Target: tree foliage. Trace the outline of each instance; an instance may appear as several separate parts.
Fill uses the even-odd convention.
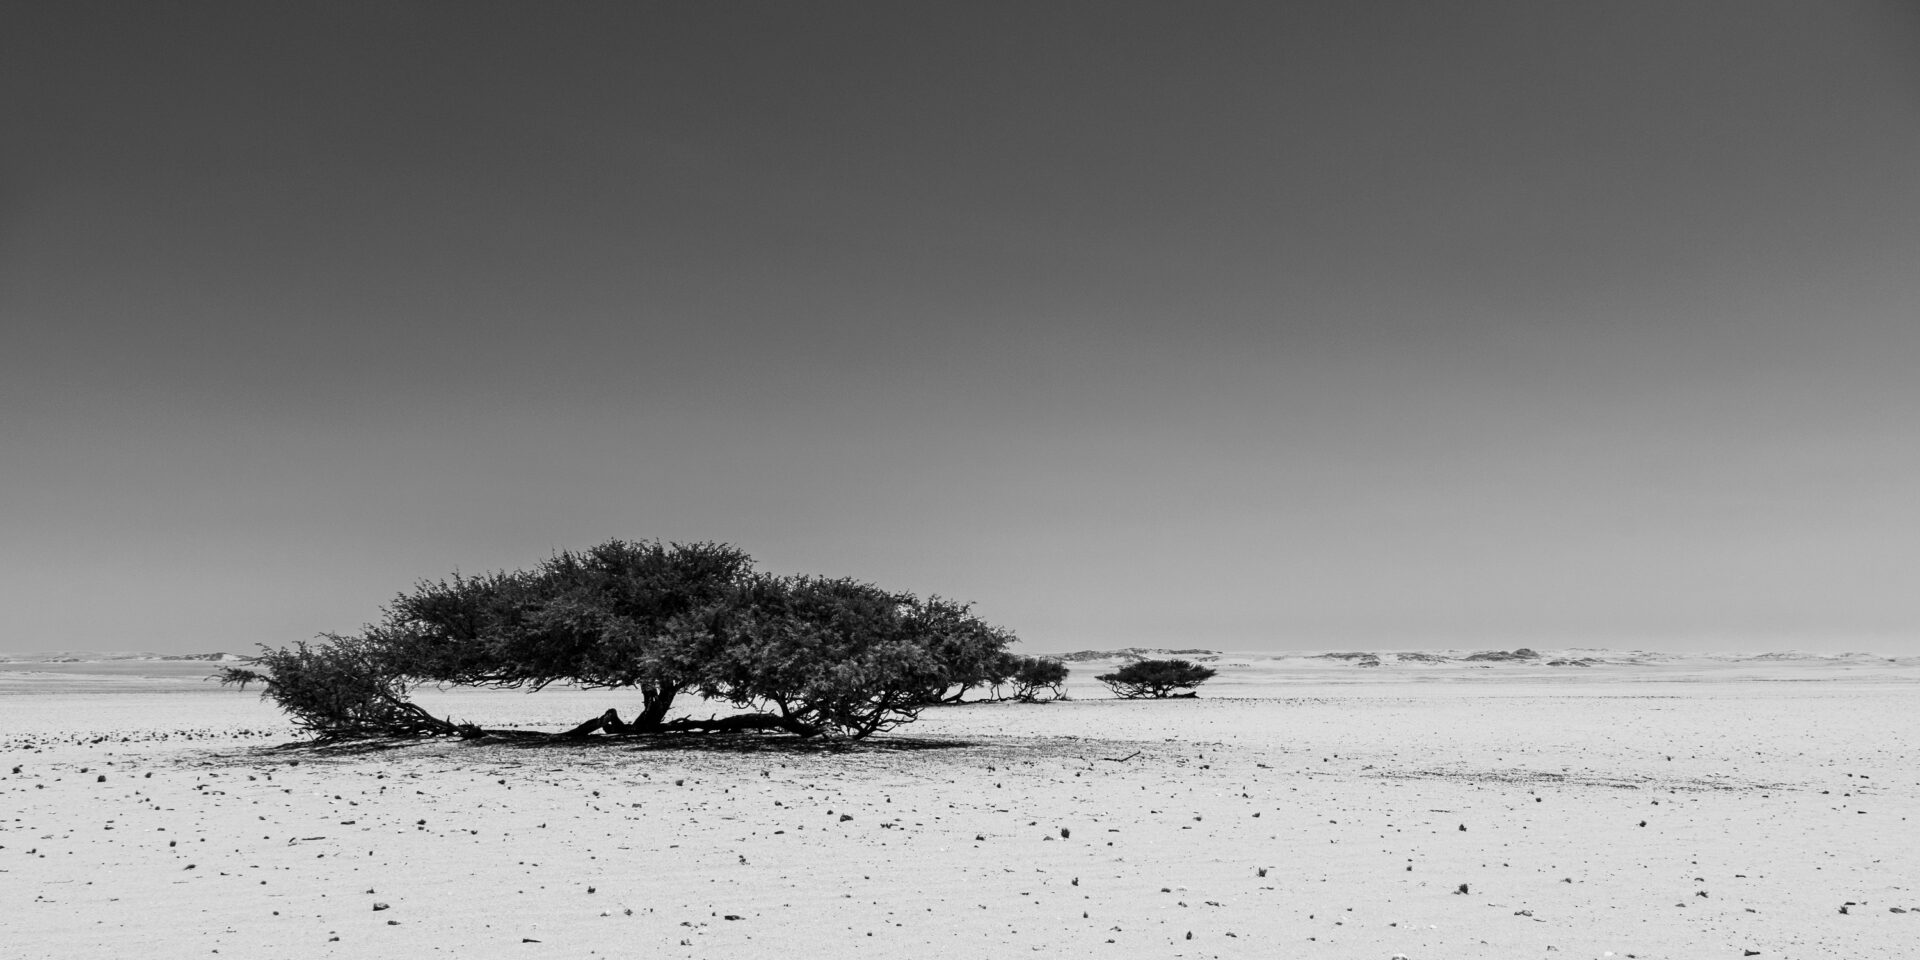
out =
[[[406,699],[411,684],[393,671],[385,649],[363,638],[327,635],[320,645],[299,641],[290,647],[266,650],[246,667],[223,667],[222,682],[244,686],[256,682],[264,683],[267,696],[275,700],[298,726],[325,740],[388,736],[446,735],[457,732],[457,724],[434,717]]]
[[[1176,690],[1196,687],[1213,677],[1218,671],[1183,659],[1140,660],[1129,663],[1113,672],[1095,677],[1121,698],[1168,698]]]
[[[683,650],[689,627],[728,603],[750,577],[752,558],[730,546],[709,543],[673,544],[611,540],[581,552],[560,552],[530,571],[422,582],[395,600],[365,634],[390,648],[416,681],[462,685],[542,688],[557,681],[586,687],[637,688],[642,696],[641,724],[664,718],[676,696],[695,681]]]
[[[781,718],[783,727],[804,735],[821,731],[859,738],[915,719],[924,703],[924,691],[947,675],[938,656],[940,634],[965,609],[937,600],[923,602],[854,580],[805,577],[761,577],[741,591],[732,604],[716,612],[716,626],[699,634],[708,646],[693,658],[702,669],[698,683],[701,695]]]
[[[1064,699],[1064,683],[1070,672],[1065,663],[1056,659],[1008,654],[1013,664],[1008,678],[1013,687],[1013,698],[1025,702],[1037,702],[1043,690],[1049,694],[1048,699]]]
[[[959,703],[971,692],[982,688],[995,691],[1010,680],[1015,664],[1013,655],[1005,648],[1017,640],[1011,632],[972,616],[965,606],[935,598],[929,601],[928,634],[931,651],[941,667],[939,674],[931,678],[922,698],[927,703]]]
[[[421,683],[535,689],[555,683],[640,692],[641,705],[632,723],[622,722],[614,709],[570,732],[641,733],[704,730],[779,729],[800,735],[858,739],[910,721],[947,691],[1005,682],[1017,660],[1004,649],[1018,639],[1009,631],[978,620],[965,604],[895,592],[856,580],[760,574],[745,553],[724,544],[613,540],[582,551],[562,551],[530,570],[422,581],[383,609],[381,618],[354,636],[324,635],[321,642],[271,650],[221,675],[224,683],[257,683],[301,725],[323,739],[482,733],[479,728],[434,718],[405,698],[411,688]],[[723,720],[666,720],[676,698],[688,692],[754,712]]]

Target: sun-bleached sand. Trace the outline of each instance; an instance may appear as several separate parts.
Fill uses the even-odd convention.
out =
[[[1217,656],[1221,676],[1192,701],[1109,700],[1091,678],[1113,661],[1076,662],[1070,703],[970,705],[929,710],[918,723],[844,752],[796,746],[784,738],[739,737],[674,748],[628,742],[537,747],[433,741],[380,749],[280,749],[294,735],[281,716],[255,696],[197,681],[207,665],[6,664],[0,671],[0,957],[970,957],[974,956],[1444,958],[1899,957],[1920,942],[1920,662],[1869,657],[1769,659],[1598,655],[1592,666],[1490,663]],[[603,690],[541,692],[423,691],[435,712],[557,730],[623,701]]]

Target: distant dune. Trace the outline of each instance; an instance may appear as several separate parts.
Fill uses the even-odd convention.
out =
[[[186,661],[231,662],[247,659],[239,655],[223,652],[179,654],[161,654],[144,652],[56,651],[0,655],[0,662],[29,663],[98,663],[132,661]]]
[[[1486,650],[1448,649],[1433,650],[1230,652],[1207,649],[1186,649],[1129,647],[1106,650],[1084,650],[1051,655],[1065,662],[1128,661],[1151,658],[1176,657],[1207,661],[1228,661],[1227,665],[1283,667],[1343,666],[1364,667],[1407,665],[1592,667],[1601,665],[1766,664],[1837,665],[1885,663],[1920,664],[1920,657],[1892,657],[1866,652],[1817,653],[1800,651],[1668,653],[1639,650],[1611,650],[1594,648]]]
[[[1170,657],[1200,658],[1217,657],[1221,653],[1207,649],[1181,649],[1131,647],[1112,650],[1085,650],[1056,655],[1055,658],[1065,662],[1074,662],[1104,660],[1135,660]]]

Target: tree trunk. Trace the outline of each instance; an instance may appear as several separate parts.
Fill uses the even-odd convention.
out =
[[[644,706],[643,710],[628,727],[628,732],[648,732],[660,728],[671,707],[677,693],[677,688],[669,684],[641,684]]]
[[[722,718],[711,717],[705,720],[685,718],[643,726],[640,717],[630,724],[621,722],[616,709],[611,709],[564,732],[547,735],[551,740],[584,739],[601,730],[610,735],[632,735],[690,733],[733,733],[754,730],[783,730],[805,739],[822,734],[822,729],[788,717],[767,713],[743,714]],[[488,735],[521,736],[520,731],[490,731],[473,728],[471,735],[463,729],[461,735],[471,737]]]
[[[610,708],[600,716],[584,722],[567,731],[552,736],[557,739],[581,739],[603,729],[613,732],[619,732],[626,726],[619,720],[616,710]]]
[[[728,733],[752,730],[783,730],[805,738],[817,735],[821,732],[818,728],[775,714],[759,713],[701,720],[682,718],[662,724],[654,730],[646,732]]]

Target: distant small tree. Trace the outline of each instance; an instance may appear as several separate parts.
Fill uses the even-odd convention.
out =
[[[1168,698],[1176,690],[1196,687],[1215,676],[1217,671],[1183,659],[1141,660],[1130,663],[1112,673],[1095,677],[1121,698]]]
[[[1051,693],[1049,699],[1064,699],[1064,684],[1070,672],[1065,663],[1049,658],[1012,655],[1014,661],[1009,680],[1013,687],[1013,698],[1022,702],[1038,702],[1041,690]]]

